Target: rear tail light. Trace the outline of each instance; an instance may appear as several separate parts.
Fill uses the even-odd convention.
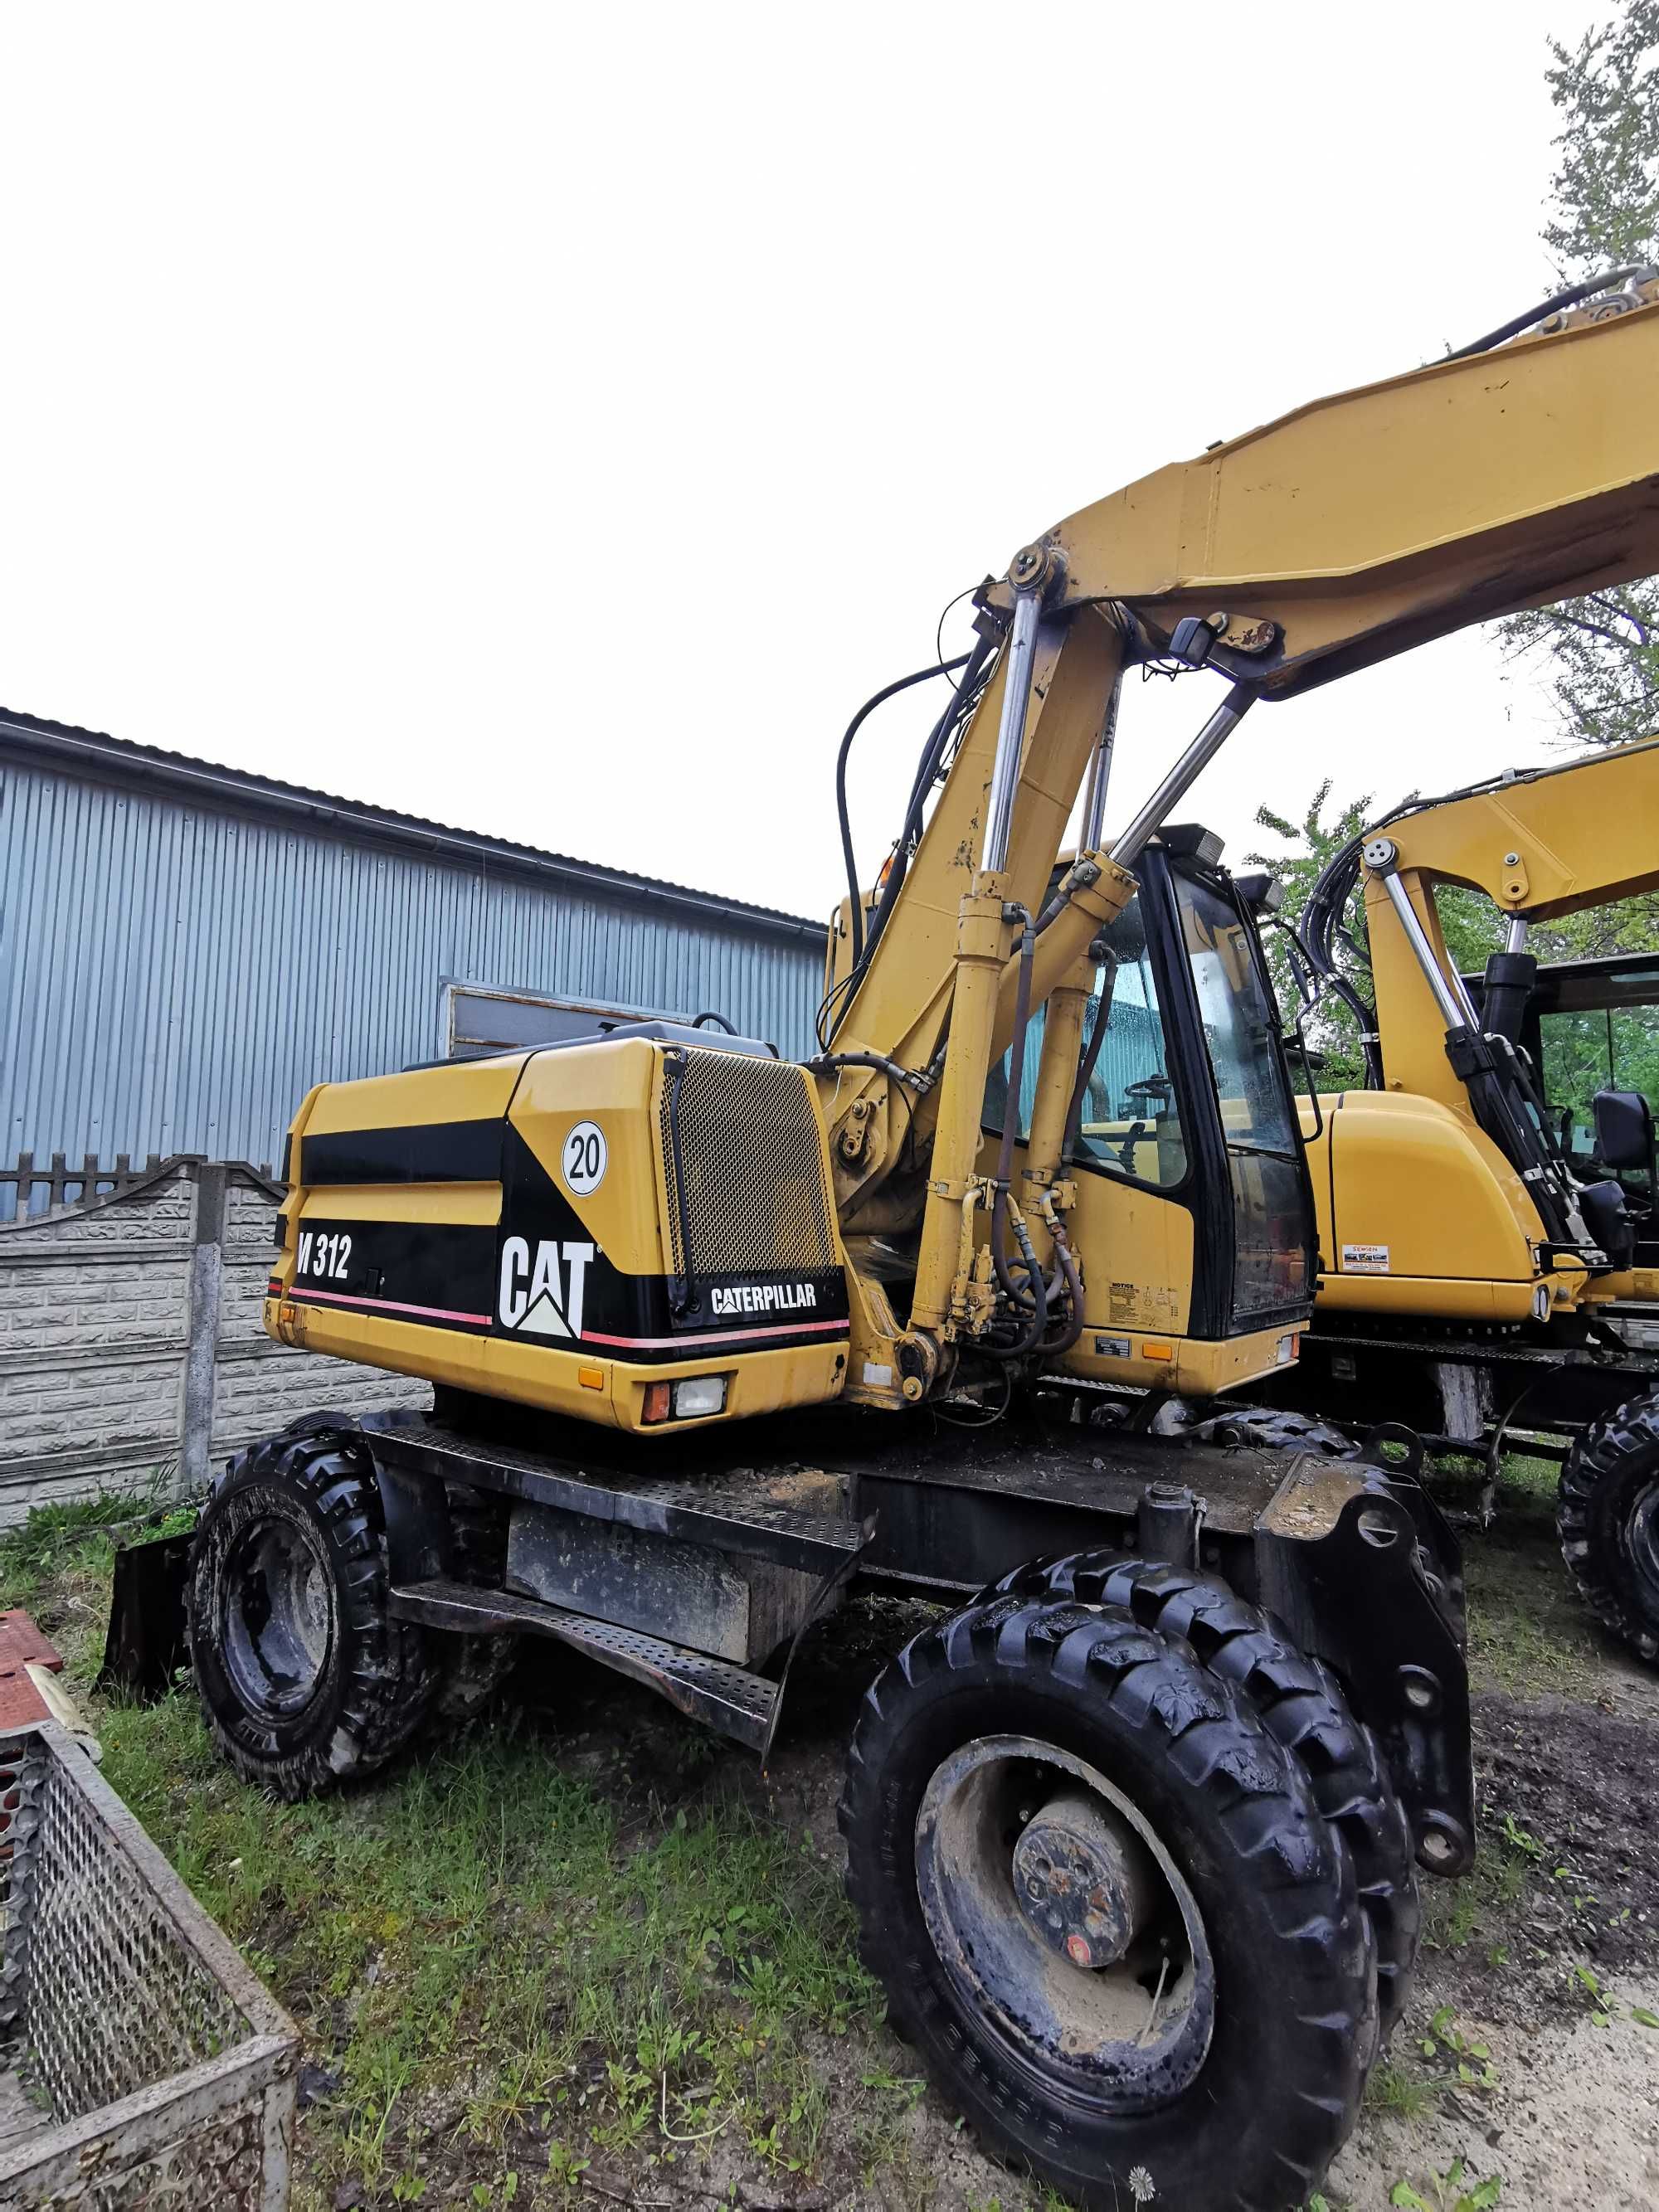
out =
[[[724,1375],[687,1377],[675,1382],[653,1382],[645,1386],[641,1414],[642,1425],[655,1425],[674,1419],[688,1419],[714,1416],[725,1411],[729,1377]]]

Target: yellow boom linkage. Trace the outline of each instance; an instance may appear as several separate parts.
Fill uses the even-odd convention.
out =
[[[1209,664],[1234,678],[1229,699],[1111,851],[1085,850],[1068,876],[1068,906],[1037,942],[1030,1004],[1071,984],[1092,938],[1132,894],[1131,868],[1145,842],[1254,699],[1287,697],[1480,620],[1651,573],[1659,564],[1659,309],[1650,303],[1604,320],[1427,368],[1310,405],[1188,462],[1166,467],[1071,517],[1021,553],[985,598],[1010,623],[1012,641],[974,716],[877,945],[852,990],[835,1048],[943,1074],[914,1104],[911,1157],[933,1146],[921,1203],[921,1249],[908,1328],[897,1328],[879,1284],[859,1267],[859,1232],[897,1225],[881,1194],[905,1150],[890,1073],[846,1066],[823,1078],[840,1210],[852,1260],[854,1329],[848,1395],[886,1404],[924,1394],[957,1344],[982,1328],[989,1298],[974,1223],[995,1200],[979,1166],[986,1077],[1013,1035],[1019,917],[1042,905],[1071,810],[1108,722],[1125,662],[1200,640]],[[1056,1021],[1042,1065],[1022,1201],[1039,1237],[1059,1155],[1054,1097],[1075,1075],[1075,1025]],[[1108,1255],[1083,1251],[1091,1296],[1107,1276]]]

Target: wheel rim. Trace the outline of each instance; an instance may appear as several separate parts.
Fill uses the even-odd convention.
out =
[[[250,1712],[268,1717],[288,1717],[302,1711],[314,1695],[328,1666],[335,1633],[333,1580],[323,1553],[306,1529],[283,1518],[261,1518],[242,1531],[227,1559],[222,1583],[224,1613],[221,1647],[232,1686]]]
[[[960,2000],[1024,2067],[1040,2076],[1047,2087],[1119,2112],[1143,2112],[1178,2094],[1196,2077],[1208,2051],[1216,2016],[1214,1972],[1202,1918],[1187,1881],[1144,1812],[1095,1768],[1065,1750],[1030,1737],[1006,1735],[973,1739],[938,1767],[925,1792],[915,1823],[916,1869],[921,1906],[937,1954]]]
[[[1633,1571],[1641,1587],[1644,1610],[1650,1621],[1659,1620],[1659,1483],[1651,1483],[1639,1493],[1632,1504],[1626,1522],[1625,1549]]]

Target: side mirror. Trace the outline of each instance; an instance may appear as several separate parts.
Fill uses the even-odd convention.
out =
[[[1603,1165],[1612,1170],[1647,1170],[1652,1166],[1654,1139],[1652,1111],[1646,1098],[1638,1091],[1603,1091],[1595,1094],[1593,1103],[1598,1155]]]

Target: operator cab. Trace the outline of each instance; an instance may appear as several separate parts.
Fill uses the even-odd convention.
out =
[[[1659,954],[1643,952],[1540,964],[1521,1018],[1519,1042],[1536,1070],[1552,1133],[1574,1175],[1589,1184],[1603,1179],[1617,1184],[1635,1240],[1635,1266],[1659,1266],[1659,1212],[1656,1212],[1654,1116],[1659,1103]],[[1478,1000],[1484,978],[1471,979]]]
[[[1089,1310],[1108,1317],[1109,1332],[1091,1326],[1066,1364],[1104,1379],[1169,1381],[1146,1369],[1144,1330],[1214,1342],[1306,1319],[1315,1271],[1312,1200],[1277,1010],[1251,906],[1218,862],[1220,841],[1195,827],[1170,828],[1137,858],[1138,892],[1095,942],[1096,975],[1085,1014],[1079,1067],[1084,1081],[1072,1157],[1081,1215],[1112,1214],[1102,1237],[1083,1235],[1085,1248],[1122,1255],[1112,1272],[1129,1279],[1093,1288]],[[1179,1279],[1181,1270],[1139,1265],[1135,1248],[1191,1250],[1191,1296],[1184,1310],[1148,1301],[1146,1283]],[[1020,1146],[1029,1138],[1047,1011],[1039,1007],[1028,1026],[1018,1127]],[[988,1133],[1002,1128],[1010,1056],[991,1072],[982,1120]]]

